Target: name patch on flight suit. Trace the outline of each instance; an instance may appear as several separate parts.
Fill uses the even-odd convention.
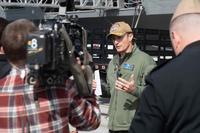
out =
[[[134,70],[134,65],[132,64],[124,63],[123,65],[122,63],[122,68],[125,69],[132,71]]]

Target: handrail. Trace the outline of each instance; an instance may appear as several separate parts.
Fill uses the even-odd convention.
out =
[[[77,9],[99,9],[97,8],[105,9],[109,8],[113,9],[122,8],[127,8],[132,7],[138,4],[141,4],[141,0],[124,0],[126,1],[120,0],[74,0],[76,10]],[[24,0],[0,0],[0,6],[5,8],[6,7],[41,7],[58,8],[59,8],[59,0]]]

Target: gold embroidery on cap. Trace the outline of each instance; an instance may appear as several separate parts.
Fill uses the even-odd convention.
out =
[[[114,32],[118,30],[117,29],[121,26],[119,24],[115,24],[111,27],[110,32]]]

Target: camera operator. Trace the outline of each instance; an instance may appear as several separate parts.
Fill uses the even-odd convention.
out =
[[[35,26],[31,21],[24,19],[19,19],[7,25],[3,33],[2,37],[3,47],[6,55],[12,67],[10,74],[0,80],[0,111],[0,120],[1,122],[0,127],[0,131],[4,133],[22,133],[27,132],[34,133],[69,133],[69,123],[75,127],[79,130],[91,130],[95,129],[99,126],[100,122],[100,111],[94,95],[86,97],[79,96],[76,87],[73,80],[67,79],[66,82],[65,87],[41,87],[37,81],[35,85],[29,85],[26,80],[29,70],[26,64],[26,53],[27,35],[37,30]]]

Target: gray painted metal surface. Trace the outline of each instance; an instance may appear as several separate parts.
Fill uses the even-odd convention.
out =
[[[9,20],[15,20],[21,18],[26,18],[31,20],[40,19],[44,19],[44,14],[43,12],[40,8],[36,7],[26,7],[24,8],[15,9],[9,10],[4,10],[5,12],[6,18]]]
[[[144,6],[146,14],[149,15],[167,14],[172,14],[174,11],[176,7],[180,0],[142,0],[142,5]]]

